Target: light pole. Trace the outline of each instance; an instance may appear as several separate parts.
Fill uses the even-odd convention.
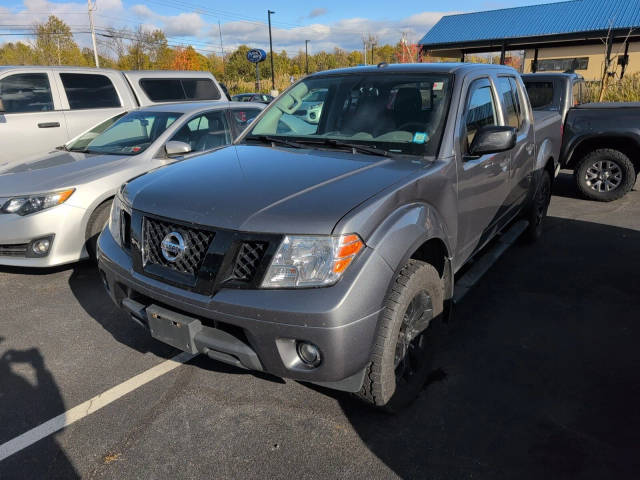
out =
[[[271,15],[277,13],[274,11],[268,10],[268,25],[269,31],[270,53],[271,74],[272,82],[272,90],[275,90],[274,63],[273,56],[272,38],[271,25]]]
[[[308,57],[308,44],[310,40],[305,40],[305,68],[307,76],[309,74]]]

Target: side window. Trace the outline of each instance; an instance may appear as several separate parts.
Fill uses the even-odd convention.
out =
[[[112,108],[122,106],[118,95],[110,79],[106,75],[66,73],[59,73],[69,104],[71,110],[82,109]]]
[[[494,100],[489,82],[485,79],[481,79],[473,82],[471,86],[467,104],[465,120],[467,147],[471,145],[477,131],[484,126],[493,125],[497,125],[497,119]]]
[[[179,129],[171,140],[181,141],[187,143],[191,146],[192,152],[200,152],[223,146],[231,143],[232,139],[225,115],[223,110],[219,110],[199,115],[188,121],[183,127]]]
[[[35,112],[52,111],[54,108],[49,79],[46,73],[28,73],[11,75],[0,80],[0,100],[2,100],[5,113],[16,113]]]
[[[508,77],[498,77],[497,86],[503,108],[503,111],[506,125],[517,128],[519,127],[519,121],[517,109],[515,102],[514,93],[512,89],[512,85],[510,82]]]
[[[208,79],[152,79],[149,78],[138,81],[141,87],[152,101],[157,102],[161,102],[185,100],[217,100],[221,98],[220,92],[212,80]]]
[[[573,106],[581,105],[582,101],[582,88],[583,82],[579,81],[573,83]]]
[[[204,78],[206,79],[185,79],[181,80],[185,93],[186,100],[217,100],[221,98],[219,91],[212,80]]]
[[[261,111],[260,109],[256,109],[248,108],[244,109],[236,108],[231,110],[231,116],[235,125],[238,129],[238,131],[242,131],[258,116]]]
[[[185,100],[184,92],[180,83],[179,79],[143,79],[138,82],[149,98],[149,99],[155,102]]]

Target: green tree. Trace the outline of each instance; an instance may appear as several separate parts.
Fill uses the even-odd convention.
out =
[[[27,44],[20,42],[8,43],[0,47],[0,64],[5,65],[31,65],[36,63],[34,50]]]
[[[34,30],[35,38],[35,55],[37,63],[43,65],[76,65],[80,66],[87,65],[84,57],[75,41],[68,25],[52,14],[45,23],[36,24]]]

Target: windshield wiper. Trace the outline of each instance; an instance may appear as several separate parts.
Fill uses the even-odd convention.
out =
[[[380,156],[389,157],[393,157],[394,155],[388,151],[383,149],[379,149],[375,147],[369,147],[364,145],[347,142],[329,138],[318,140],[298,140],[302,143],[307,143],[326,146],[342,148],[351,148],[354,152],[365,153]]]
[[[294,148],[306,148],[302,144],[284,139],[279,137],[274,137],[266,135],[258,135],[256,136],[251,136],[246,138],[246,140],[256,140],[264,143],[279,144],[288,146]]]

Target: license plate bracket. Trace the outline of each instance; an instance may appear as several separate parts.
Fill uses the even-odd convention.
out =
[[[194,341],[196,334],[202,330],[202,324],[198,319],[162,308],[156,305],[150,305],[146,310],[147,318],[149,327],[152,337],[181,350],[194,354],[199,353]]]

